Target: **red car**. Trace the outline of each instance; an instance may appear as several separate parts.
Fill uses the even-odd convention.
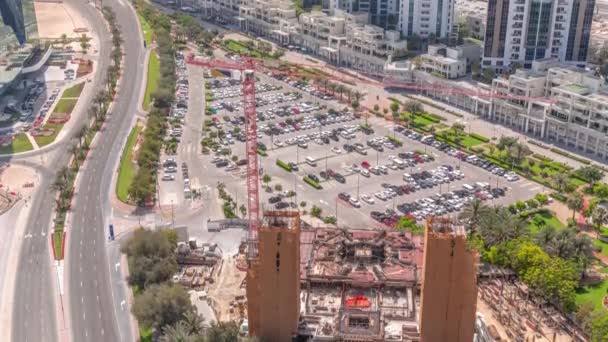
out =
[[[369,162],[365,161],[364,160],[361,164],[361,167],[367,169],[369,169],[371,166]]]

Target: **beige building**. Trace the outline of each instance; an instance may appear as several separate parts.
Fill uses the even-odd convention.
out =
[[[295,10],[290,3],[280,0],[243,0],[239,9],[239,15],[236,19],[240,26],[241,30],[254,33],[256,35],[272,39],[283,45],[290,44],[290,32],[297,22]]]
[[[426,54],[420,55],[421,63],[420,68],[427,72],[439,77],[450,79],[462,77],[466,75],[467,67],[467,62],[463,55],[462,50],[448,47],[442,44],[430,45]]]

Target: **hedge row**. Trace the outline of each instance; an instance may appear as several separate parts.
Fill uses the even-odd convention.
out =
[[[469,136],[473,138],[483,142],[483,143],[487,143],[491,140],[490,139],[486,137],[476,133],[469,133]]]
[[[584,164],[588,166],[591,162],[589,160],[582,158],[581,158],[570,153],[569,153],[557,148],[551,148],[550,151],[566,157]]]
[[[389,135],[386,135],[386,136],[389,140],[390,141],[395,145],[401,147],[403,145],[402,141]]]
[[[260,156],[266,157],[269,155],[266,153],[267,152],[263,150],[259,148],[258,147],[257,152]]]
[[[292,172],[292,167],[286,163],[282,161],[279,159],[276,160],[276,165],[277,165],[285,170],[289,172]]]
[[[567,201],[567,197],[564,195],[558,192],[555,192],[550,195],[550,196],[555,199],[561,202],[565,202]]]
[[[306,176],[303,178],[304,182],[305,182],[310,185],[314,188],[318,190],[322,189],[322,186],[307,176]]]
[[[420,116],[434,123],[438,123],[443,120],[445,121],[446,120],[445,118],[438,115],[427,113],[422,113]]]

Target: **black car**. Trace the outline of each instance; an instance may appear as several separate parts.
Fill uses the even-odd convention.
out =
[[[343,148],[346,152],[350,152],[354,151],[355,147],[353,145],[349,144],[345,144],[344,143]]]
[[[289,162],[288,164],[290,168],[294,171],[298,171],[299,169],[299,168],[297,164],[293,162]]]
[[[337,172],[334,176],[334,179],[339,182],[341,183],[345,183],[346,181],[345,177],[342,175],[338,173]]]
[[[275,204],[275,208],[278,210],[288,208],[290,205],[288,203],[284,202],[279,202]]]
[[[219,167],[224,167],[228,165],[228,161],[224,160],[220,161],[216,163],[216,167],[221,168]]]
[[[369,135],[374,133],[374,131],[371,127],[365,126],[359,126],[361,127],[361,131],[365,134]]]
[[[281,198],[278,196],[273,196],[275,197],[270,197],[268,200],[269,203],[273,204],[281,201]]]
[[[349,201],[350,199],[350,195],[346,193],[342,192],[343,193],[339,193],[338,198],[345,201]]]

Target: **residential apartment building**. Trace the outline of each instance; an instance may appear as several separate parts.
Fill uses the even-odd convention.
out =
[[[369,23],[383,28],[389,30],[397,30],[400,0],[328,0],[328,14],[335,15],[337,9],[349,13],[366,13],[369,18]]]
[[[454,0],[401,0],[399,4],[398,26],[397,28],[404,36],[409,37],[415,34],[423,38],[427,38],[432,35],[438,38],[448,38],[452,32],[454,21]]]
[[[219,20],[220,22],[231,23],[236,23],[236,19],[240,13],[239,8],[241,4],[241,0],[198,0],[198,7],[200,8],[202,16],[206,18]]]
[[[239,9],[239,15],[236,19],[240,26],[241,30],[272,39],[284,45],[290,44],[290,35],[297,22],[297,18],[294,7],[287,2],[279,0],[243,0]]]
[[[553,58],[559,61],[579,65],[584,65],[587,57],[587,50],[589,46],[591,27],[595,0],[489,0],[484,47],[483,68],[493,68],[499,72],[516,65],[520,65],[526,68],[530,68],[534,60]]]
[[[420,55],[421,63],[420,68],[425,71],[436,76],[449,79],[459,78],[465,76],[469,67],[472,62],[479,61],[481,52],[481,48],[477,45],[473,44],[469,44],[456,47],[448,47],[442,44],[429,45],[427,53]]]

